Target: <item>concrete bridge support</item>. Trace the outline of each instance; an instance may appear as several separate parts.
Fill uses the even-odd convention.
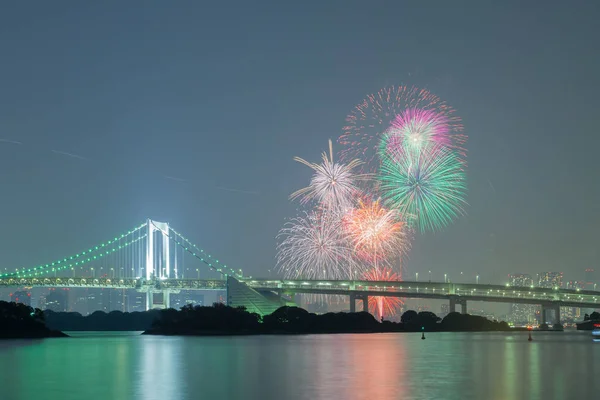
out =
[[[368,311],[368,297],[365,293],[365,295],[357,294],[352,293],[351,295],[350,293],[350,312],[356,312],[356,300],[361,300],[363,304],[363,311],[369,312]]]
[[[170,296],[171,292],[178,293],[178,290],[173,291],[168,289],[158,290],[154,290],[150,289],[150,290],[145,291],[146,295],[146,311],[158,308],[162,309],[166,309],[170,308]],[[154,303],[154,293],[161,293],[163,299],[162,303]]]
[[[461,313],[463,314],[467,314],[467,303],[466,299],[461,298],[457,296],[450,297],[449,311],[452,312],[456,312],[456,306],[457,304],[461,306]]]
[[[541,311],[542,323],[547,323],[549,322],[553,324],[561,324],[560,317],[560,305],[552,303],[543,303],[542,306]],[[553,311],[553,319],[550,318],[549,311]]]

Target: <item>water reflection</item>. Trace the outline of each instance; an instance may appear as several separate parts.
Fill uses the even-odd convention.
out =
[[[85,337],[36,341],[0,341],[0,382],[3,400],[68,400],[193,399],[202,398],[225,399],[461,399],[584,399],[597,397],[600,386],[596,377],[600,371],[600,345],[594,344],[589,336],[582,333],[537,333],[533,342],[527,342],[527,335],[438,333],[429,335],[426,341],[418,334],[270,336],[197,338],[127,336]]]
[[[183,398],[187,396],[187,386],[181,378],[183,370],[189,368],[194,369],[194,361],[188,366],[183,358],[185,347],[184,339],[176,337],[144,337],[143,341],[137,340],[134,347],[136,351],[132,358],[134,364],[129,375],[135,386],[134,398],[153,400],[154,399],[172,399]],[[143,343],[142,347],[136,345]]]

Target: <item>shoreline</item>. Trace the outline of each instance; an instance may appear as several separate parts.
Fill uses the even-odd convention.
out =
[[[151,329],[142,333],[141,335],[150,336],[199,336],[197,337],[211,336],[215,337],[222,336],[257,336],[261,335],[278,336],[291,335],[289,336],[308,335],[329,335],[352,334],[386,334],[390,333],[399,334],[419,334],[423,332],[427,334],[436,333],[510,333],[527,332],[527,330],[520,329],[502,330],[427,330],[421,331],[417,330],[411,331],[406,330],[388,331],[383,330],[371,331],[358,330],[352,331],[345,331],[325,332],[321,331],[307,332],[274,331],[242,332],[220,331],[201,331],[173,332]],[[537,332],[560,332],[548,330],[546,331],[534,331]]]

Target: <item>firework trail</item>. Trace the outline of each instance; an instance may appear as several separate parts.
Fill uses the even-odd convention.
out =
[[[368,302],[370,311],[381,320],[385,314],[385,316],[393,316],[400,310],[404,303],[403,299],[399,297],[383,296],[370,296]],[[401,281],[402,277],[400,273],[395,272],[391,269],[386,267],[381,268],[372,268],[363,275],[363,279],[369,281]]]
[[[410,247],[410,237],[407,226],[400,213],[396,210],[383,208],[379,201],[361,201],[358,206],[350,211],[343,219],[343,226],[352,243],[356,255],[376,267],[379,262],[406,255]]]
[[[379,176],[381,194],[387,206],[398,210],[403,214],[411,217],[412,221],[421,231],[434,231],[439,230],[464,213],[466,190],[466,176],[464,170],[464,165],[452,150],[438,145],[429,145],[417,150],[408,149],[391,154],[386,154],[382,156],[383,161]],[[385,140],[381,147],[386,147]]]
[[[310,181],[310,185],[295,192],[290,195],[291,200],[299,198],[301,203],[305,204],[315,200],[328,210],[346,210],[352,205],[352,198],[360,191],[356,183],[360,180],[364,180],[368,179],[368,175],[357,175],[352,171],[363,163],[357,159],[352,160],[346,164],[335,163],[333,157],[332,141],[329,139],[329,156],[325,151],[322,155],[322,163],[318,164],[309,162],[296,156],[294,160],[303,164],[314,170],[315,172]]]
[[[86,161],[89,160],[85,157],[75,154],[58,150],[51,150],[51,152],[56,154],[66,156],[68,157]]]
[[[188,181],[184,179],[168,175],[162,175],[163,178],[177,182],[181,183],[185,183]]]
[[[277,268],[286,278],[307,279],[349,279],[364,272],[363,266],[354,260],[352,245],[342,227],[341,221],[336,214],[317,212],[313,212],[293,219],[280,230],[277,238],[281,241],[277,248]]]
[[[239,193],[256,195],[261,194],[257,191],[254,191],[241,189],[226,187],[222,186],[218,186],[217,189],[219,190],[231,192]]]
[[[6,143],[10,144],[23,145],[23,143],[22,142],[8,139],[1,139],[0,137],[0,143]]]
[[[374,94],[367,96],[347,117],[343,132],[338,141],[344,148],[341,153],[342,160],[361,159],[365,161],[365,169],[371,172],[376,171],[380,165],[377,154],[381,138],[393,125],[395,121],[405,127],[424,124],[410,122],[414,117],[423,118],[436,116],[434,125],[438,130],[438,134],[450,137],[449,142],[461,155],[464,151],[462,147],[466,141],[466,136],[462,135],[462,125],[454,110],[438,97],[425,90],[406,86],[392,86],[385,88]],[[433,125],[429,123],[424,126]]]

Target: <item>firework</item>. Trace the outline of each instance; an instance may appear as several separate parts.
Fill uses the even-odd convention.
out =
[[[405,215],[409,216],[420,231],[436,231],[445,226],[464,212],[466,189],[466,178],[463,164],[452,150],[438,145],[428,145],[416,150],[407,149],[390,154],[382,149],[382,157],[384,161],[381,168],[379,177],[381,194],[387,206],[398,210]],[[389,149],[383,140],[382,148]]]
[[[389,316],[395,315],[401,308],[404,303],[403,299],[399,297],[385,296],[370,296],[368,302],[370,310],[381,320],[384,315]],[[381,268],[372,268],[363,275],[363,279],[370,281],[401,281],[402,279],[401,274],[393,271],[392,269],[385,267]]]
[[[430,110],[410,108],[403,111],[393,120],[391,125],[384,135],[386,140],[387,145],[392,147],[390,151],[397,151],[403,148],[407,148],[415,150],[419,149],[423,146],[433,143],[448,147],[452,147],[447,117],[443,114]]]
[[[463,131],[460,120],[455,114],[454,110],[438,97],[425,90],[413,87],[399,86],[393,86],[382,89],[378,93],[367,96],[347,117],[343,132],[338,141],[344,148],[341,153],[342,160],[353,159],[361,159],[365,161],[367,170],[374,172],[380,165],[377,155],[379,143],[383,135],[393,126],[395,121],[401,124],[404,120],[404,126],[414,126],[415,122],[409,122],[415,117],[423,123],[423,117],[430,121],[429,125],[431,129],[431,117],[435,116],[434,128],[435,126],[435,136],[443,136],[448,138],[446,144],[457,150],[459,154],[463,152],[462,148],[467,138],[459,132]]]
[[[317,212],[312,212],[303,216],[293,219],[282,228],[277,237],[281,240],[277,250],[277,268],[286,278],[323,279],[348,279],[363,272],[362,266],[353,259],[353,248],[342,226],[341,220],[334,214]]]
[[[312,201],[316,201],[328,210],[344,210],[350,207],[353,196],[358,192],[357,181],[361,180],[368,179],[368,175],[357,175],[352,171],[363,163],[359,159],[352,160],[346,164],[335,163],[333,157],[332,143],[329,139],[329,156],[325,151],[322,155],[322,164],[311,163],[299,157],[293,158],[297,161],[307,166],[315,171],[309,186],[299,190],[290,195],[290,199],[300,198],[301,203],[307,203]]]
[[[357,256],[375,265],[380,261],[406,254],[410,246],[410,242],[405,223],[398,211],[382,207],[379,200],[375,201],[364,201],[360,200],[357,208],[350,211],[343,219],[344,228],[353,244]]]

